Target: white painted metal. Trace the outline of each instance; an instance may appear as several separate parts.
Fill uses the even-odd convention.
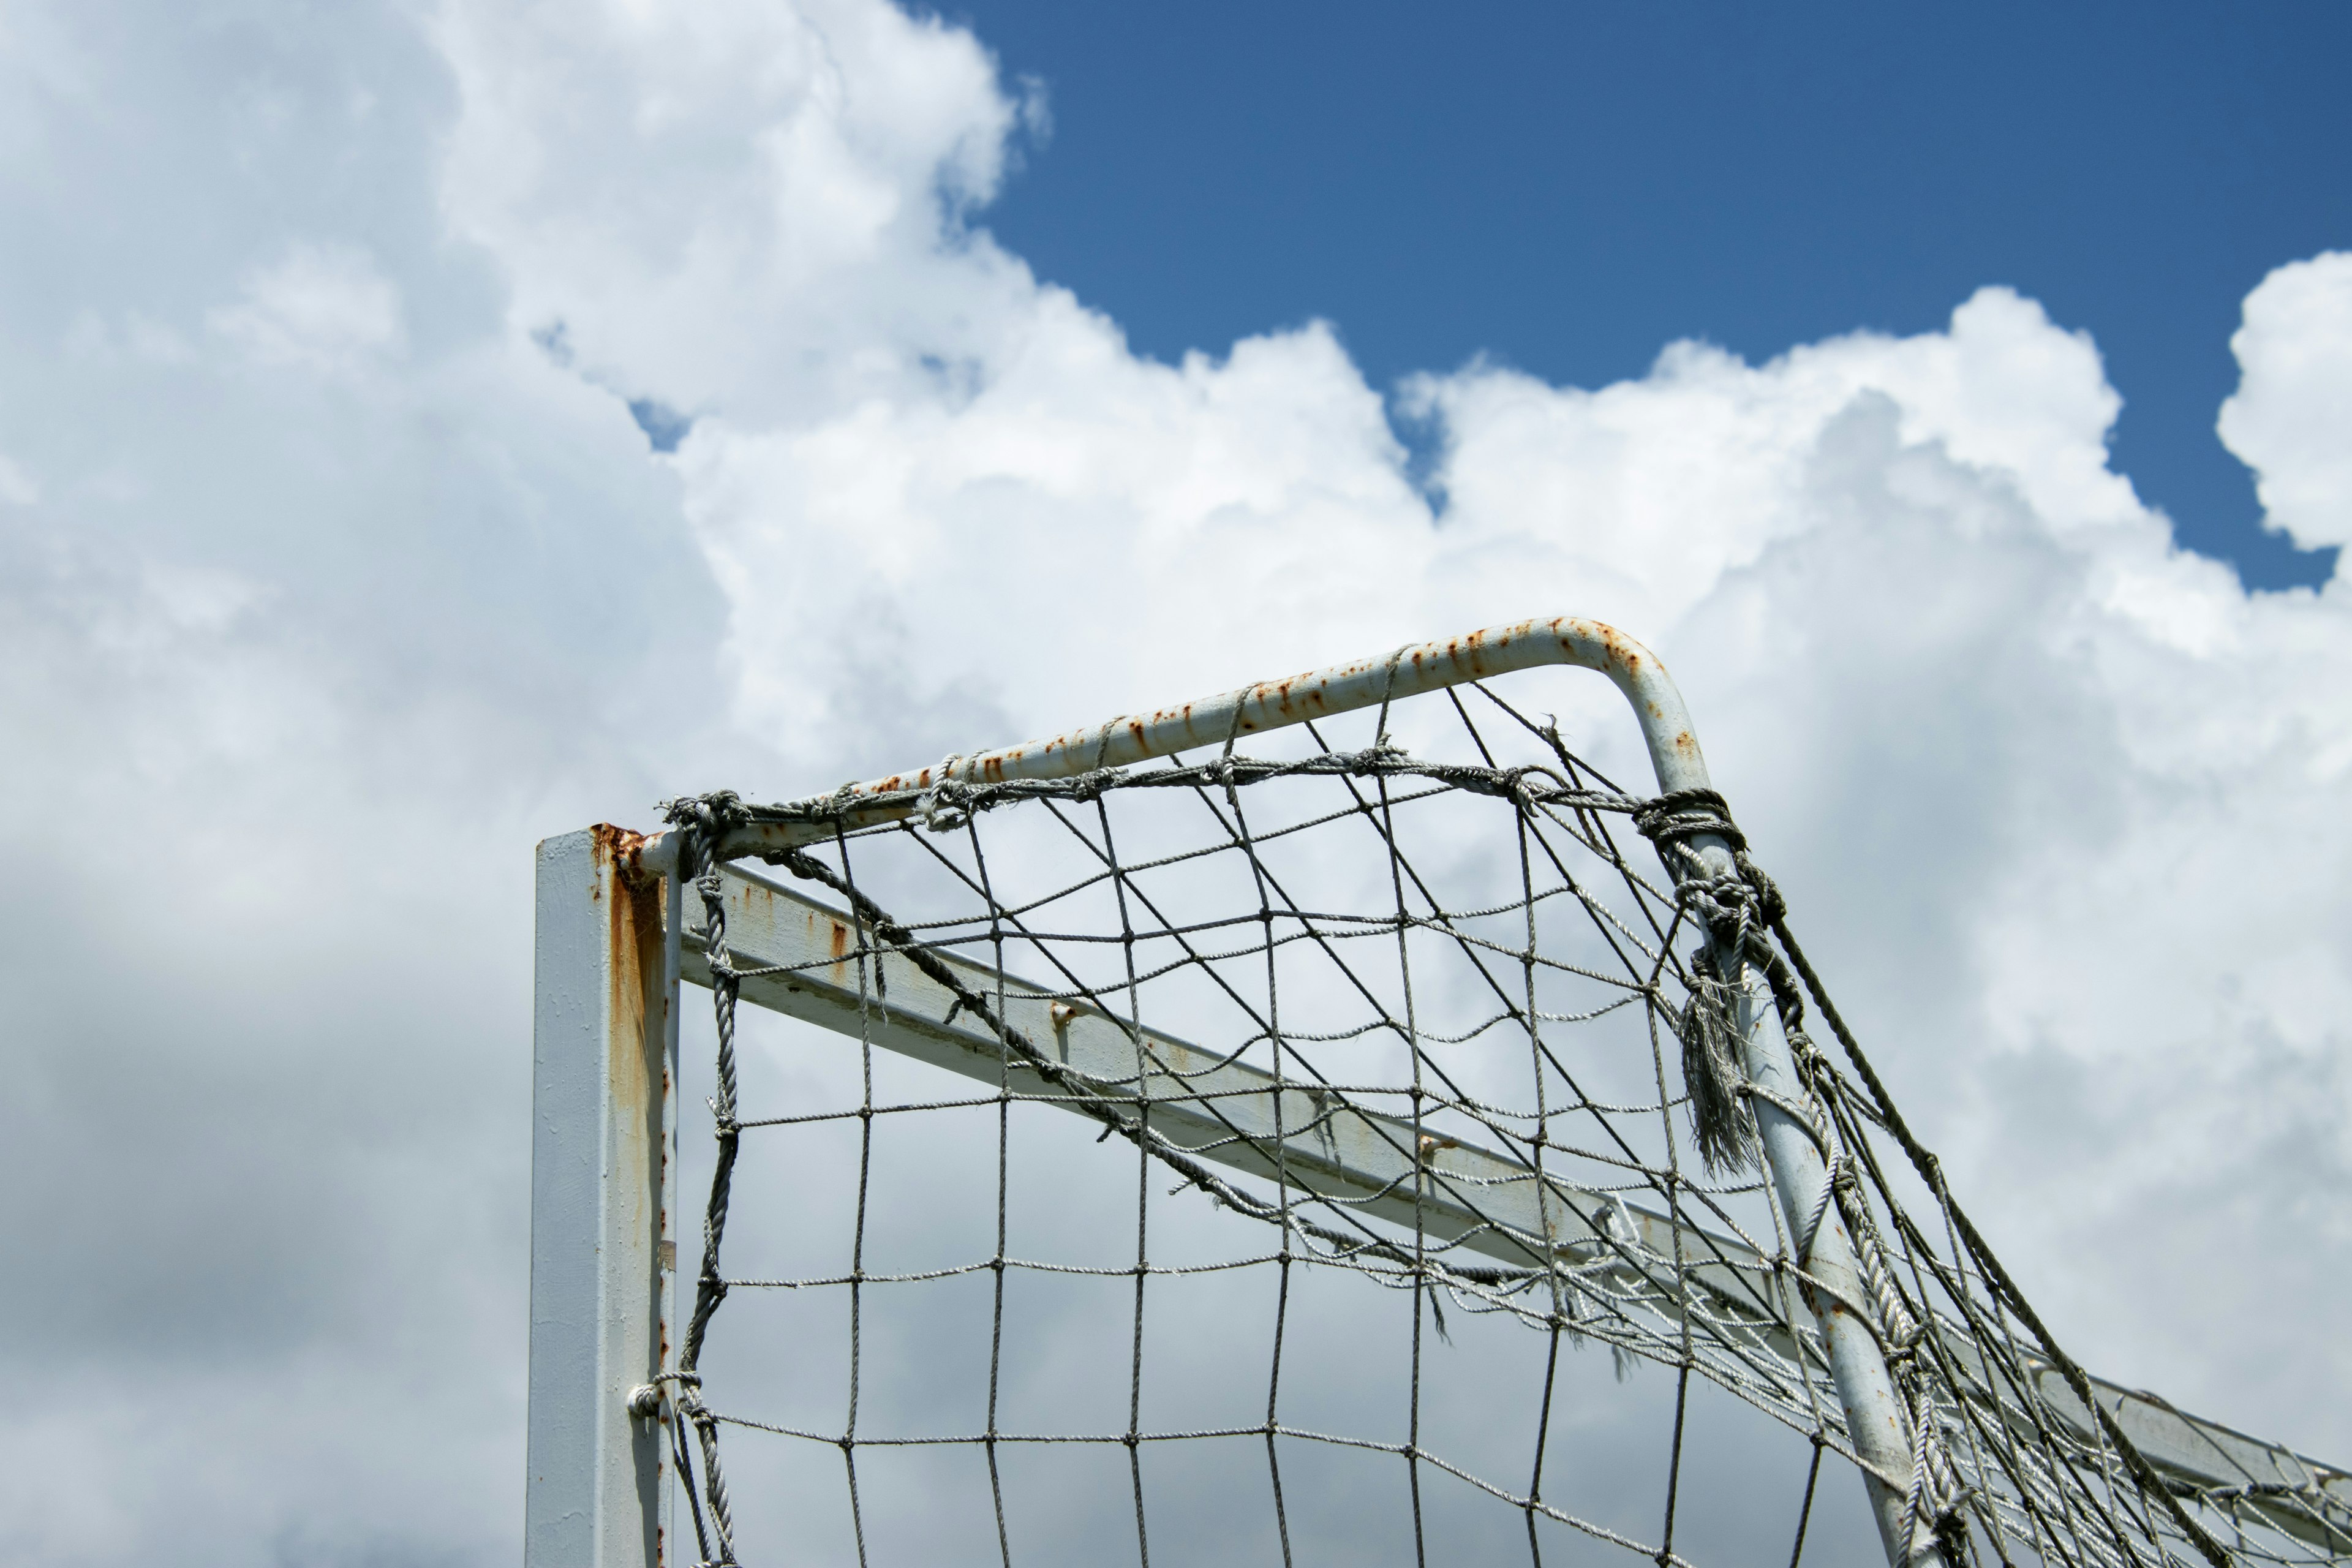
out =
[[[1097,726],[851,785],[825,800],[822,824],[766,823],[731,834],[721,847],[721,858],[734,858],[829,837],[841,798],[873,801],[870,821],[906,816],[915,809],[915,795],[945,780],[972,783],[1063,777],[1206,746],[1521,669],[1565,664],[1607,675],[1633,705],[1662,791],[1707,786],[1706,770],[1681,697],[1654,654],[1612,626],[1572,616],[1490,627],[1449,640],[1408,646],[1391,654],[1271,681],[1152,712],[1123,716]],[[665,871],[677,848],[674,835],[648,837],[643,853],[646,868]]]
[[[602,826],[542,842],[537,861],[529,1441],[525,1555],[527,1568],[646,1568],[662,1563],[668,1538],[669,1461],[660,1421],[632,1415],[629,1396],[663,1368],[675,1305],[669,1216],[675,1212],[675,966],[664,963],[664,928],[677,930],[675,907],[665,923],[656,884],[626,874],[636,836]]]
[[[1889,1563],[1942,1565],[1946,1560],[1938,1549],[1911,1556],[1907,1491],[1912,1466],[1912,1426],[1875,1334],[1849,1305],[1871,1300],[1845,1223],[1832,1204],[1824,1214],[1806,1268],[1826,1289],[1804,1283],[1800,1288],[1822,1337],[1852,1440],[1864,1465],[1864,1481]],[[1778,1104],[1752,1097],[1766,1160],[1790,1237],[1801,1237],[1828,1180],[1823,1159],[1805,1129]],[[1743,987],[1738,1007],[1745,1071],[1750,1082],[1787,1100],[1802,1105],[1807,1096],[1784,1035],[1751,989]],[[1745,982],[1740,961],[1717,943],[1714,953],[1721,971]]]

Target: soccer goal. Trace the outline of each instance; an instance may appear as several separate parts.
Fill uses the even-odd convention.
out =
[[[539,846],[527,1562],[534,1568],[704,1563],[1503,1563],[2057,1564],[2352,1562],[2352,1481],[2337,1469],[2093,1378],[2053,1340],[1905,1119],[1794,935],[1796,921],[1710,781],[1683,702],[1654,655],[1606,626],[1566,618],[1493,629],[768,806],[721,793],[671,802],[651,836],[603,826]]]

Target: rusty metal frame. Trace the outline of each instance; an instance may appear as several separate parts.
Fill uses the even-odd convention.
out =
[[[660,1564],[667,1540],[670,1459],[656,1422],[630,1414],[632,1394],[667,1368],[675,1296],[677,987],[681,977],[708,984],[708,963],[679,904],[678,837],[599,826],[540,847],[535,1098],[529,1568]],[[773,852],[831,835],[845,801],[864,805],[852,820],[880,823],[910,816],[940,783],[1065,777],[1189,750],[1539,665],[1565,665],[1601,672],[1630,700],[1662,792],[1708,788],[1708,773],[1681,698],[1654,654],[1603,624],[1563,616],[1471,634],[856,784],[731,834],[719,850],[722,861]],[[1912,1559],[1901,1479],[1910,1473],[1910,1427],[1876,1339],[1834,1295],[1866,1300],[1852,1244],[1832,1209],[1811,1255],[1811,1271],[1840,1290],[1809,1294],[1890,1563],[1941,1563],[1937,1552]],[[2108,1384],[2093,1389],[2163,1468],[2200,1486],[2284,1482],[2343,1496],[2344,1473]],[[832,918],[825,907],[729,865],[722,872],[738,966],[801,970],[795,981],[746,984],[742,999],[853,1035],[861,1028],[855,997],[831,996],[800,961],[794,931]],[[875,1043],[963,1072],[994,1046],[954,1027],[945,1003],[924,1017],[924,980],[912,969],[890,978],[894,1023]],[[1803,1232],[1826,1174],[1809,1134],[1769,1097],[1756,1102],[1768,1164],[1791,1234]],[[1742,1331],[1787,1345],[1787,1325],[1761,1320],[1738,1278],[1765,1264],[1722,1237],[1685,1234],[1716,1259],[1695,1275]],[[1749,1079],[1794,1100],[1801,1079],[1771,1008],[1749,1006],[1744,1055]],[[1394,1184],[1381,1157],[1347,1158],[1334,1146],[1320,1178],[1339,1189]],[[1073,1009],[1036,1033],[1082,1047],[1098,1025],[1126,1044],[1124,1027]],[[1691,840],[1710,875],[1735,874],[1731,845],[1715,836]],[[1554,1244],[1571,1253],[1606,1245],[1601,1227],[1571,1219]],[[1636,1215],[1645,1247],[1671,1256],[1673,1219]],[[2073,1403],[2052,1373],[2044,1394],[2063,1412]],[[1723,973],[1739,978],[1745,960],[1721,952]],[[1249,1086],[1237,1084],[1229,1116],[1245,1106]],[[974,989],[996,991],[999,976],[976,973]],[[1385,1146],[1366,1118],[1364,1151]],[[1005,976],[1013,998],[1036,989]],[[1500,1158],[1465,1148],[1458,1162]]]
[[[1192,749],[1227,744],[1242,736],[1390,703],[1426,692],[1542,665],[1588,668],[1609,678],[1633,707],[1662,793],[1710,788],[1709,774],[1682,698],[1660,660],[1639,642],[1605,624],[1574,616],[1490,628],[1237,690],[925,768],[846,786],[811,808],[807,822],[762,822],[732,833],[720,847],[721,859],[773,852],[832,833],[845,804],[866,803],[866,819],[884,821],[913,814],[924,793],[944,781],[980,783],[1070,776]],[[1939,1554],[1911,1557],[1905,1488],[1911,1463],[1911,1426],[1875,1335],[1835,1296],[1822,1295],[1816,1317],[1890,1562],[1940,1564]],[[1766,1151],[1792,1234],[1801,1232],[1825,1177],[1805,1131],[1775,1105],[1759,1106]],[[1813,1253],[1813,1268],[1851,1300],[1862,1300],[1859,1266],[1841,1224],[1825,1225]],[[1746,1050],[1750,1076],[1790,1085],[1800,1082],[1786,1040],[1769,1017],[1748,1030]],[[1691,843],[1711,875],[1735,875],[1731,846],[1718,836],[1700,835]],[[678,854],[675,835],[657,835],[639,849],[638,865],[667,875]],[[1718,953],[1723,973],[1743,980],[1745,955]]]
[[[719,858],[732,860],[829,837],[845,800],[866,805],[852,822],[882,822],[912,815],[921,794],[944,782],[982,783],[1066,777],[1194,749],[1518,670],[1550,665],[1588,668],[1610,678],[1633,708],[1662,792],[1707,787],[1707,772],[1680,694],[1654,655],[1631,637],[1601,622],[1558,616],[1493,627],[1143,713],[1122,716],[1091,727],[848,785],[826,797],[806,825],[788,821],[756,824],[729,835]],[[648,870],[667,875],[678,850],[675,834],[653,834],[644,841],[639,861]]]
[[[633,1414],[630,1396],[667,1365],[676,1310],[675,1250],[678,879],[655,880],[635,867],[639,836],[604,826],[543,841],[537,852],[530,1368],[525,1546],[526,1568],[656,1568],[667,1560],[672,1494],[669,1449],[659,1417]]]

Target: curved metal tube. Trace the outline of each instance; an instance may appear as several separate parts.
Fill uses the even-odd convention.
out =
[[[874,809],[877,822],[910,813],[903,797],[948,779],[976,783],[1065,777],[1202,747],[1517,670],[1549,665],[1584,668],[1604,675],[1623,693],[1635,711],[1661,791],[1709,787],[1706,768],[1680,695],[1657,657],[1633,638],[1601,622],[1565,616],[1492,627],[1162,709],[1115,718],[1102,724],[845,786],[825,799],[829,807],[867,797],[898,797]],[[818,836],[796,825],[771,823],[729,835],[720,858],[735,858],[791,847]],[[677,851],[673,834],[647,837],[636,859],[646,871],[666,874]]]
[[[1407,646],[1390,654],[1256,685],[1149,713],[1123,716],[1095,726],[851,787],[852,795],[928,788],[940,776],[978,783],[1061,777],[1204,746],[1221,746],[1234,736],[1261,732],[1516,670],[1547,665],[1580,666],[1609,676],[1633,706],[1663,790],[1706,786],[1706,771],[1678,692],[1655,656],[1633,639],[1604,624],[1571,616],[1484,629],[1444,641]]]

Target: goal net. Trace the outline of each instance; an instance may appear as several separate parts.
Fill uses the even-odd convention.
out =
[[[1794,920],[1705,774],[1663,675],[1633,644],[1553,622],[1421,651],[782,805],[712,794],[667,807],[683,891],[680,964],[716,1003],[683,1069],[713,1137],[681,1141],[705,1226],[678,1242],[682,1316],[662,1373],[639,1397],[679,1485],[677,1543],[707,1563],[2132,1563],[2344,1561],[2352,1526],[2333,1471],[2096,1383],[2055,1343],[1918,1142],[1794,936]],[[1582,673],[1521,668],[1528,651],[1603,666],[1638,700],[1666,792],[1600,770],[1548,714]]]

